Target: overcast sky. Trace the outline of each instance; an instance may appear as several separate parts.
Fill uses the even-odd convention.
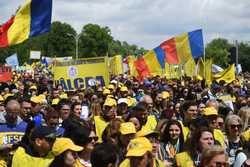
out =
[[[70,23],[79,33],[84,24],[93,23],[103,26],[108,26],[111,30],[112,36],[116,39],[150,49],[155,47],[165,40],[179,34],[197,29],[202,28],[204,34],[205,42],[211,41],[211,39],[219,37],[226,38],[231,42],[237,39],[240,41],[250,41],[250,0],[54,0],[53,9],[53,21],[58,21]],[[6,22],[16,10],[18,6],[24,4],[25,0],[0,0],[0,23]]]

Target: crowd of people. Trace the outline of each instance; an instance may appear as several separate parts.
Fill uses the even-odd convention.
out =
[[[13,81],[1,84],[0,89],[1,93],[0,100],[0,166],[25,167],[115,167],[227,167],[243,167],[250,166],[250,99],[249,92],[250,84],[246,75],[230,83],[222,81],[218,83],[214,81],[211,85],[206,86],[205,80],[199,80],[186,77],[179,79],[168,79],[157,76],[140,81],[135,78],[126,75],[112,76],[109,84],[104,87],[99,84],[86,88],[65,92],[62,85],[56,85],[50,79],[38,73],[32,76],[26,76],[22,74],[14,74]]]

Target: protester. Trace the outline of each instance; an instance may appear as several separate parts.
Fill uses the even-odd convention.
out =
[[[168,162],[174,164],[174,161],[176,154],[182,152],[184,148],[184,139],[181,125],[178,121],[174,120],[170,120],[166,125],[161,138],[160,153],[160,159]]]
[[[57,138],[55,142],[52,149],[53,152],[56,157],[55,158],[49,166],[50,167],[60,167],[58,166],[67,167],[76,167],[77,153],[78,152],[83,150],[84,148],[80,146],[74,144],[73,141],[68,138]]]
[[[223,147],[217,146],[212,146],[212,147],[207,149],[203,151],[202,155],[201,164],[200,163],[199,167],[218,167],[216,166],[225,167],[229,167],[228,156],[225,154],[224,149]]]
[[[56,140],[56,131],[52,128],[51,128],[44,126],[39,126],[34,129],[31,134],[29,139],[29,143],[26,145],[19,146],[15,152],[13,156],[12,163],[12,167],[21,167],[19,166],[28,167],[33,166],[42,167],[49,166],[54,159],[54,156],[51,151],[55,140]]]
[[[103,143],[101,144],[96,146],[94,150],[92,151],[91,156],[91,161],[92,167],[118,167],[118,154],[116,150],[115,146],[109,143]]]
[[[243,145],[241,138],[240,138],[242,126],[242,121],[239,116],[235,115],[230,115],[226,118],[225,125],[225,130],[227,137],[227,152],[229,157],[229,161],[230,165],[233,165],[234,162],[238,151],[241,149],[242,149]]]
[[[188,142],[186,151],[183,152],[176,155],[176,163],[177,167],[197,166],[200,165],[201,159],[201,155],[204,150],[209,148],[214,145],[214,141],[213,132],[209,129],[206,127],[201,127],[195,131]]]
[[[211,85],[198,78],[183,77],[179,79],[167,79],[166,77],[156,76],[141,79],[125,74],[111,76],[109,84],[105,79],[106,86],[97,79],[91,79],[86,83],[75,89],[72,84],[68,91],[63,82],[53,80],[52,73],[49,69],[36,63],[32,68],[32,72],[22,71],[13,72],[13,80],[0,85],[0,166],[31,166],[46,167],[50,166],[103,167],[131,166],[142,167],[159,167],[164,166],[168,167],[209,166],[227,166],[227,158],[222,152],[222,148],[228,154],[230,166],[235,167],[249,164],[250,155],[249,150],[250,133],[249,126],[249,82],[237,79],[231,83],[212,81]],[[56,146],[60,151],[55,154],[53,150]],[[58,141],[66,142],[58,145]]]
[[[129,144],[126,156],[126,159],[121,163],[119,167],[145,167],[149,166],[154,167],[160,166],[158,167],[163,167],[163,163],[160,161],[155,161],[152,154],[152,145],[148,139],[144,137],[138,137],[138,138],[131,140],[130,144]]]

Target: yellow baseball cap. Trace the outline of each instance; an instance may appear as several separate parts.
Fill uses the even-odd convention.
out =
[[[205,116],[218,115],[218,111],[213,107],[206,107],[205,109],[204,107],[203,114]]]
[[[114,90],[114,86],[115,85],[111,84],[109,86],[108,84],[108,89],[110,89]]]
[[[156,134],[154,135],[159,136],[159,132],[148,129],[144,129],[142,130],[141,130],[136,133],[136,137],[146,137],[147,135]]]
[[[117,105],[116,100],[112,98],[106,98],[105,103],[104,101],[104,106],[107,106],[112,107]]]
[[[129,91],[127,90],[129,89],[125,86],[122,86],[120,89],[120,91],[125,92]]]
[[[169,92],[165,91],[163,91],[162,94],[162,99],[167,99],[169,96],[170,98],[170,96]]]
[[[201,81],[203,79],[201,75],[199,75],[196,77],[198,78],[196,79]]]
[[[104,89],[103,91],[103,95],[106,95],[111,93],[109,89]]]
[[[52,100],[52,105],[57,105],[59,103],[60,99],[58,98],[56,98]]]
[[[71,139],[62,137],[63,138],[57,138],[54,144],[53,143],[52,152],[53,152],[55,156],[57,156],[61,154],[67,150],[71,150],[77,152],[82,151],[84,148],[80,146],[74,144],[72,140]]]
[[[4,95],[4,99],[6,100],[9,96],[15,96],[13,94],[9,93],[8,93]]]
[[[147,152],[149,151],[150,153],[152,150],[152,145],[148,139],[144,137],[138,137],[140,138],[136,138],[130,141],[130,142],[127,149],[128,150],[126,156],[127,157],[133,156],[137,157],[142,156]]]
[[[120,126],[120,131],[122,135],[133,134],[137,133],[136,132],[136,129],[134,124],[131,122],[124,122],[126,123],[121,123]]]
[[[37,90],[37,86],[34,85],[29,88],[31,90]]]
[[[68,97],[66,93],[64,93],[59,96],[61,99],[67,99]]]
[[[3,102],[4,100],[3,96],[1,94],[0,96],[0,102]]]
[[[30,99],[31,102],[38,104],[42,101],[40,101],[41,99],[37,96],[32,96]]]

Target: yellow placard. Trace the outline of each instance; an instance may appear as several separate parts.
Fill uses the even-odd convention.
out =
[[[93,86],[97,84],[101,84],[101,86],[105,86],[105,84],[108,84],[109,80],[109,71],[108,67],[107,58],[103,57],[99,58],[86,59],[67,61],[57,64],[53,69],[54,75],[54,79],[56,84],[60,84],[63,86],[64,90],[68,91],[78,89],[82,89],[88,87]]]

